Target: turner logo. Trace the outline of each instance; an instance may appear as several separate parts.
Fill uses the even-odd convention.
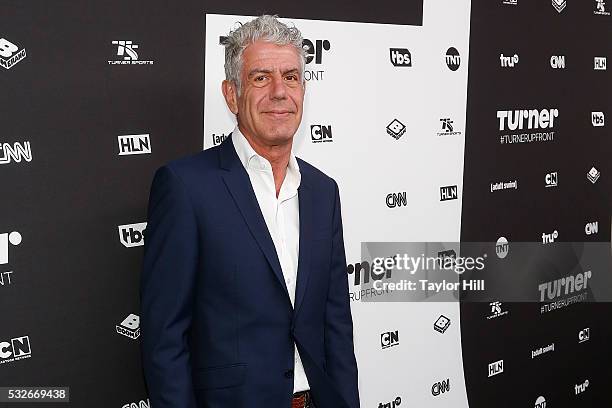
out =
[[[555,9],[559,13],[561,13],[566,7],[566,0],[552,0],[552,4]]]
[[[559,235],[557,230],[556,230],[551,233],[542,233],[542,243],[545,244],[554,243],[558,236]]]
[[[331,125],[311,125],[311,140],[313,143],[328,142],[333,142]]]
[[[151,153],[151,146],[149,136],[149,134],[138,134],[136,135],[128,135],[118,136],[119,154],[121,156],[126,155],[149,154]]]
[[[391,193],[387,194],[386,199],[386,203],[387,207],[392,208],[398,207],[405,206],[407,205],[407,201],[406,192],[402,192],[398,193]]]
[[[552,172],[545,175],[545,187],[557,187],[558,185],[558,176],[557,172]]]
[[[7,164],[12,162],[19,163],[23,160],[27,162],[32,162],[32,154],[31,149],[30,142],[22,142],[24,143],[15,142],[12,146],[8,143],[4,143],[0,144],[0,164]]]
[[[500,56],[500,61],[501,67],[508,68],[514,68],[515,65],[519,63],[519,57],[516,53],[512,56],[506,56],[505,57],[503,53]]]
[[[139,47],[139,45],[135,44],[130,40],[114,40],[111,44],[116,46],[116,54],[117,60],[108,60],[108,65],[152,65],[154,62],[151,60],[140,60],[137,51],[136,51]]]
[[[26,58],[26,48],[20,48],[15,44],[4,38],[0,38],[0,66],[4,67],[5,69],[9,69],[22,60]]]
[[[491,320],[491,319],[500,317],[508,314],[508,311],[506,311],[502,310],[502,302],[496,301],[489,303],[491,309],[490,310],[491,315],[487,316],[487,320]]]
[[[140,400],[138,403],[134,402],[125,404],[120,408],[151,408],[149,399],[145,400]]]
[[[504,237],[499,237],[497,241],[495,247],[495,251],[498,258],[502,259],[506,257],[508,255],[509,251],[509,245],[508,240]]]
[[[379,403],[378,408],[395,408],[400,406],[401,402],[401,396],[400,398],[399,396],[394,399],[396,400],[386,403]]]
[[[451,322],[449,318],[443,315],[440,315],[436,321],[434,323],[434,330],[440,333],[445,333],[445,332],[448,328],[450,326]]]
[[[451,185],[453,186],[446,186],[440,187],[440,201],[443,201],[454,200],[458,198],[458,189],[456,185]]]
[[[592,273],[590,270],[584,272],[540,284],[538,288],[540,292],[540,302],[549,301],[553,301],[562,296],[571,295],[576,292],[580,292],[586,290],[588,286],[588,279],[592,278]]]
[[[134,314],[129,314],[120,324],[116,325],[116,329],[117,333],[125,336],[132,339],[137,339],[140,335],[139,320],[139,316]]]
[[[445,60],[448,67],[451,71],[456,71],[459,69],[461,60],[460,55],[457,49],[453,47],[448,48],[448,49],[446,53]]]
[[[392,122],[387,125],[386,130],[388,134],[397,140],[398,139],[406,132],[406,126],[398,120],[394,119]]]
[[[303,39],[303,47],[306,53],[306,60],[305,62],[307,65],[313,63],[318,66],[322,64],[324,52],[331,50],[331,45],[329,40],[315,40],[314,43],[309,39]],[[308,81],[315,80],[323,80],[324,70],[310,70],[306,69],[304,73],[304,79]]]
[[[537,129],[552,129],[554,126],[554,119],[558,117],[559,113],[558,109],[553,108],[551,109],[544,109],[540,110],[536,109],[531,109],[507,110],[497,111],[497,117],[499,121],[499,131],[512,130],[510,131],[528,129],[528,130]]]
[[[605,117],[603,112],[593,112],[591,113],[592,125],[595,127],[603,127],[605,124]]]
[[[595,167],[592,167],[587,174],[587,179],[592,182],[591,183],[595,184],[598,180],[601,174]]]
[[[118,226],[120,241],[123,245],[127,248],[135,247],[144,245],[145,230],[148,223],[144,222],[143,223],[139,223],[122,225]]]
[[[447,379],[440,382],[437,382],[433,384],[431,388],[431,392],[433,396],[438,396],[448,391],[450,391],[450,379]]]
[[[229,135],[227,135],[223,133],[218,135],[213,133],[212,136],[212,146],[216,146],[221,144],[222,142],[226,140]]]
[[[10,363],[11,362],[24,359],[31,357],[31,348],[30,343],[29,336],[23,336],[21,337],[13,338],[8,341],[0,341],[0,364]]]
[[[597,15],[609,16],[610,12],[606,10],[606,2],[603,0],[595,0],[595,7],[594,14]]]
[[[544,397],[543,396],[539,396],[536,400],[534,406],[534,408],[546,408],[546,401]]]
[[[504,360],[500,360],[489,364],[488,369],[488,376],[489,378],[496,375],[503,373],[504,369]]]
[[[19,245],[22,241],[22,235],[18,232],[14,231],[9,233],[0,233],[0,265],[7,264],[9,263],[9,245],[15,246]]]
[[[594,57],[594,70],[606,70],[607,68],[607,61],[606,57]]]
[[[589,385],[589,381],[588,379],[581,383],[582,384],[577,384],[574,386],[575,394],[576,395],[580,394],[584,392],[585,392]]]
[[[593,235],[598,233],[598,223],[596,220],[595,222],[591,222],[586,224],[585,227],[585,234],[588,235]]]
[[[411,54],[409,50],[404,48],[390,48],[390,61],[393,66],[400,67],[411,67],[412,63]]]
[[[590,338],[590,328],[587,328],[580,330],[578,334],[578,342],[581,343],[588,341]]]
[[[550,64],[551,68],[556,69],[565,69],[565,56],[561,55],[552,55],[550,59]]]
[[[397,330],[394,331],[386,332],[385,332],[381,334],[381,348],[384,349],[394,346],[399,345],[399,335]]]

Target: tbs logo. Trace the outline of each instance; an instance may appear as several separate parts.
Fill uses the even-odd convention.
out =
[[[9,363],[18,360],[29,358],[31,357],[31,348],[29,338],[29,336],[24,336],[22,337],[14,338],[9,341],[0,341],[0,364]]]
[[[409,50],[404,48],[390,48],[390,61],[393,66],[400,67],[402,66],[407,67],[411,67],[412,63],[411,54]]]
[[[126,248],[130,248],[144,245],[144,241],[145,231],[147,224],[146,222],[142,223],[130,224],[122,225],[118,226],[120,241]]]
[[[381,348],[384,349],[394,346],[399,345],[399,335],[397,330],[393,331],[387,332],[381,334]]]
[[[0,265],[7,264],[9,261],[9,244],[16,246],[20,244],[22,240],[22,235],[18,232],[14,231],[10,233],[0,233]]]
[[[116,325],[116,329],[117,333],[125,336],[132,339],[137,339],[140,335],[140,323],[139,316],[134,314],[130,314],[118,325]]]
[[[603,127],[605,124],[605,117],[603,112],[592,112],[592,125],[595,127]]]
[[[332,136],[332,132],[331,125],[311,125],[311,140],[313,143],[328,142],[333,142]]]

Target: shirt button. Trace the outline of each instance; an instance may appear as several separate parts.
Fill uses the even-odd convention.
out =
[[[285,370],[284,376],[288,379],[294,378],[293,377],[293,370],[287,370],[286,372]]]

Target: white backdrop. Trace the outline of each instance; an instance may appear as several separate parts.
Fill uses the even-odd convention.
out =
[[[423,26],[410,26],[288,19],[282,21],[296,25],[313,44],[318,40],[329,40],[329,50],[323,50],[321,63],[312,62],[306,65],[306,71],[323,71],[318,80],[312,79],[307,82],[303,122],[296,136],[294,148],[296,155],[318,167],[338,182],[341,196],[347,262],[352,265],[361,262],[361,242],[381,241],[392,242],[459,241],[465,129],[470,8],[470,0],[438,0],[424,2]],[[462,360],[458,303],[426,302],[364,302],[354,299],[352,305],[362,407],[377,407],[401,398],[401,406],[467,407]],[[230,134],[236,122],[220,94],[223,77],[224,51],[218,40],[239,22],[246,22],[253,17],[209,14],[206,18],[204,149],[213,146],[213,135]],[[411,52],[412,66],[395,67],[390,60],[390,48],[405,48]],[[331,126],[332,142],[314,143],[311,139],[311,125]],[[451,71],[444,60],[449,46],[459,50],[461,61],[459,70]],[[396,118],[406,126],[406,132],[398,140],[387,134],[386,127]],[[406,192],[407,205],[389,208],[386,203],[386,194]],[[440,202],[440,186],[458,186],[459,199]],[[381,348],[381,333],[398,331],[399,345]],[[442,313],[452,321],[446,333],[435,332],[433,324]],[[432,396],[432,384],[450,379],[450,390],[438,396]],[[456,134],[447,135],[442,128],[442,118],[451,118]],[[348,275],[350,291],[358,296],[359,287],[354,285],[354,275]]]

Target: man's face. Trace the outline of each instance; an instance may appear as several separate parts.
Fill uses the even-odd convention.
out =
[[[237,115],[239,125],[242,132],[255,139],[259,143],[269,146],[282,145],[291,141],[301,122],[303,105],[304,89],[300,71],[300,57],[296,49],[290,45],[281,46],[262,41],[258,41],[248,46],[244,51],[241,70],[241,92],[238,97],[234,84],[224,81],[223,88],[224,95],[231,111]]]

